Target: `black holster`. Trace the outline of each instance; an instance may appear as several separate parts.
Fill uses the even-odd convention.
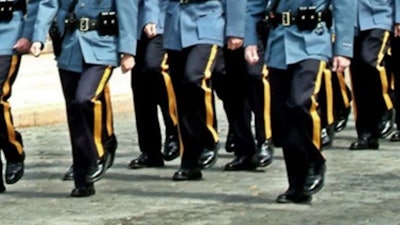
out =
[[[49,31],[49,35],[52,41],[53,51],[53,52],[55,56],[59,56],[61,52],[62,48],[62,44],[64,36],[60,31],[57,25],[56,21],[53,21],[50,27]]]
[[[6,0],[1,2],[0,3],[0,22],[7,22],[12,20],[14,8],[14,0]]]
[[[98,16],[98,29],[97,27],[100,36],[109,35],[117,35],[118,33],[118,26],[116,12],[112,11],[110,12],[101,12]]]
[[[271,22],[271,16],[268,14],[266,14],[261,20],[257,22],[256,26],[256,30],[257,30],[258,37],[262,42],[264,45],[265,47],[266,45],[267,39],[271,28],[273,24]]]

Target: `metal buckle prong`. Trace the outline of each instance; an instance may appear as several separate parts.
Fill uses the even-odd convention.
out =
[[[85,32],[89,30],[89,18],[85,18],[87,17],[83,18],[80,19],[79,28],[80,31]]]
[[[290,12],[283,12],[282,15],[282,25],[285,26],[290,26],[291,24],[291,16]]]

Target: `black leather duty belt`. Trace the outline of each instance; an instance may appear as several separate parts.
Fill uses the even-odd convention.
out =
[[[93,30],[97,30],[98,28],[98,19],[90,19],[92,18],[82,17],[84,18],[76,19],[66,19],[65,21],[66,27],[70,28],[71,29],[77,29],[82,32],[92,31]]]
[[[97,30],[98,28],[98,19],[93,19],[85,17],[83,17],[78,20],[76,24],[78,30],[82,32],[92,31],[93,30]]]
[[[307,23],[308,21],[312,21],[317,23],[321,22],[325,22],[330,23],[332,19],[331,11],[330,10],[326,10],[322,12],[317,12],[308,14],[294,15],[293,16],[291,12],[287,12],[277,13],[270,16],[270,22],[275,25],[280,24],[284,26],[289,26],[298,24],[303,23]],[[330,26],[329,23],[328,26]]]

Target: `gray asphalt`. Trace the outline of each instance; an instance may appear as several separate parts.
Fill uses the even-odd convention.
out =
[[[286,173],[281,149],[277,148],[274,162],[268,167],[252,172],[224,172],[222,167],[234,157],[222,148],[219,152],[219,158],[215,166],[203,171],[204,179],[200,181],[182,182],[175,182],[170,179],[179,166],[179,159],[166,163],[166,168],[133,170],[127,169],[128,162],[139,155],[135,125],[129,90],[129,76],[124,75],[111,79],[111,84],[116,86],[113,97],[115,120],[115,130],[119,143],[114,166],[108,170],[105,177],[96,184],[96,195],[88,198],[77,199],[67,197],[74,185],[69,181],[62,181],[61,177],[71,163],[71,155],[66,124],[63,120],[63,103],[61,94],[55,94],[59,85],[50,56],[39,61],[49,66],[45,75],[30,70],[40,62],[33,58],[26,59],[16,84],[12,98],[17,112],[15,118],[18,129],[23,135],[26,154],[26,171],[24,177],[16,184],[6,186],[7,192],[0,195],[0,225],[19,224],[35,224],[39,225],[68,224],[120,225],[137,224],[187,224],[191,225],[220,224],[306,224],[355,224],[400,225],[400,152],[399,143],[392,143],[385,139],[381,140],[380,150],[350,151],[346,149],[356,137],[353,119],[349,121],[348,127],[337,135],[332,148],[324,150],[328,167],[325,187],[315,195],[310,205],[285,204],[274,203],[277,195],[285,191],[287,187]],[[22,95],[29,76],[36,77],[31,83],[46,83],[50,77],[55,78],[50,86],[46,94],[40,95],[31,89],[30,95]],[[225,141],[227,130],[227,123],[220,101],[217,101],[217,113],[222,147]],[[20,103],[29,97],[41,99],[41,104]],[[17,119],[35,121],[31,123],[17,123]]]

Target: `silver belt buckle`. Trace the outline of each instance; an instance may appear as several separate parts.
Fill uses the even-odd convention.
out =
[[[283,12],[282,15],[282,25],[285,26],[290,26],[291,24],[291,16],[290,12]]]
[[[85,32],[89,30],[89,18],[81,18],[79,21],[79,30],[83,32]]]
[[[181,4],[185,4],[189,3],[190,0],[179,0],[180,5]]]

